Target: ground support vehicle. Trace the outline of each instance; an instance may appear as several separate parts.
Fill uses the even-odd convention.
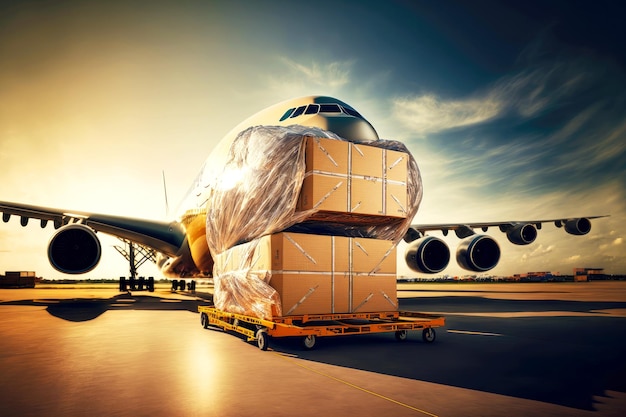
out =
[[[314,314],[295,316],[275,317],[271,320],[267,320],[239,314],[222,311],[210,306],[198,306],[202,327],[207,328],[212,326],[244,335],[249,342],[256,341],[257,347],[267,351],[271,338],[288,337],[300,337],[304,348],[311,349],[315,346],[318,337],[394,332],[397,340],[401,341],[406,340],[409,330],[422,330],[422,337],[425,342],[430,343],[434,342],[436,337],[435,328],[445,326],[445,318],[421,313],[405,311],[378,312],[374,313],[324,314]]]

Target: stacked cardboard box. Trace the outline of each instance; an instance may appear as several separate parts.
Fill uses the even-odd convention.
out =
[[[282,315],[291,315],[366,312],[392,311],[397,309],[396,277],[396,249],[394,243],[386,240],[290,233],[279,233],[260,238],[253,244],[238,245],[216,257],[216,266],[221,269],[230,271],[245,270],[250,274],[269,277],[269,285],[275,289],[279,295],[282,308]]]
[[[320,218],[326,219],[329,214],[334,214],[349,222],[358,222],[369,216],[400,218],[406,218],[408,210],[407,205],[407,175],[408,157],[406,153],[360,144],[324,138],[314,138],[308,137],[306,143],[306,173],[298,205],[300,211],[312,209],[320,210]]]
[[[290,230],[258,237],[232,240],[248,242],[234,246],[208,244],[215,256],[214,277],[216,281],[215,307],[228,311],[268,318],[278,315],[287,316],[310,314],[383,312],[397,310],[396,273],[396,243],[395,231],[403,229],[416,210],[420,195],[413,189],[419,175],[408,153],[390,149],[387,143],[376,146],[327,138],[303,136],[297,147],[285,147],[285,153],[303,156],[299,151],[304,148],[305,170],[298,173],[293,202],[297,209],[292,218],[303,219],[280,228],[275,227],[268,230]],[[277,214],[266,210],[271,204],[253,213],[265,220]],[[231,197],[232,207],[248,214],[250,207],[241,208],[241,199]],[[285,195],[278,195],[274,192],[260,195],[266,199],[285,199]],[[271,163],[258,166],[275,168],[278,158],[274,156]],[[216,207],[219,213],[230,213],[223,207]],[[263,186],[251,187],[248,183],[249,188],[263,191]],[[285,160],[285,166],[290,166],[291,160]],[[237,217],[233,223],[242,222],[241,218]],[[259,177],[249,178],[252,184]],[[275,180],[267,174],[264,179]],[[373,238],[350,237],[368,236]]]

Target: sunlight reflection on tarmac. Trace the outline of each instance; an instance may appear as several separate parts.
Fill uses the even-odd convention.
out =
[[[301,416],[338,415],[381,416],[622,416],[626,405],[626,362],[626,281],[568,284],[399,284],[401,309],[439,312],[447,316],[447,328],[438,329],[438,341],[425,345],[413,331],[406,343],[396,343],[392,334],[321,339],[313,351],[303,351],[291,340],[272,340],[272,351],[264,352],[226,332],[201,329],[196,306],[205,304],[210,288],[200,288],[197,295],[178,294],[161,287],[154,293],[118,293],[113,285],[0,290],[0,416],[82,415],[151,416],[194,415],[236,416],[243,415]]]

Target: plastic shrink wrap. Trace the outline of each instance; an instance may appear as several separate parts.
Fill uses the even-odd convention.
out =
[[[255,260],[252,256],[258,240],[263,236],[287,230],[310,233],[373,238],[390,240],[397,244],[404,236],[418,208],[422,195],[421,177],[415,161],[402,142],[383,140],[358,143],[364,145],[403,152],[408,155],[408,164],[406,185],[407,201],[406,215],[398,221],[391,221],[385,217],[367,217],[365,221],[338,221],[336,216],[324,222],[324,217],[316,217],[317,209],[298,211],[298,201],[306,171],[305,150],[307,138],[328,138],[343,140],[331,132],[295,125],[288,127],[262,126],[252,127],[241,132],[231,145],[222,169],[209,186],[211,191],[207,203],[206,230],[208,247],[214,259],[219,256],[220,261],[215,263],[213,273],[215,285],[214,299],[215,307],[225,311],[269,319],[282,315],[279,296],[270,285],[271,270],[261,272],[254,266]],[[222,261],[229,258],[228,250],[238,250],[238,266]],[[251,255],[241,256],[242,251]]]

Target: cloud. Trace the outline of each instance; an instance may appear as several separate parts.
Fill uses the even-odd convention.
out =
[[[614,120],[609,109],[611,105],[607,100],[601,99],[574,113],[564,125],[550,134],[545,135],[535,146],[537,150],[535,152],[535,157],[554,155],[551,167],[545,170],[554,175],[558,174],[565,175],[569,173],[586,173],[609,167],[613,164],[621,164],[621,156],[626,154],[626,121],[622,121],[620,116],[616,114]],[[588,178],[593,182],[597,178]]]
[[[399,131],[405,129],[401,137],[421,157],[420,162],[437,181],[448,184],[458,182],[461,190],[470,188],[476,198],[489,197],[494,194],[513,193],[533,198],[538,195],[565,188],[579,189],[589,192],[600,184],[616,181],[626,184],[626,174],[623,163],[626,152],[626,122],[623,117],[623,95],[619,94],[621,75],[602,69],[601,63],[595,66],[575,57],[568,59],[558,58],[505,75],[486,87],[472,91],[467,95],[447,98],[432,92],[419,95],[395,97],[391,99],[392,117]],[[439,188],[431,184],[430,189]]]
[[[521,258],[522,262],[526,262],[532,259],[536,259],[536,258],[545,256],[552,253],[556,247],[553,245],[545,246],[542,244],[537,245],[530,253],[524,253]]]
[[[613,247],[619,246],[623,245],[624,241],[623,237],[619,237],[607,243],[601,244],[599,247],[600,250],[607,250]]]
[[[580,255],[574,255],[567,257],[566,260],[567,263],[575,263],[579,261],[581,257]]]
[[[485,89],[476,91],[467,97],[457,98],[444,98],[430,92],[421,95],[398,97],[392,99],[393,113],[396,119],[415,134],[421,136],[455,128],[469,126],[491,121],[512,112],[526,119],[534,117],[559,102],[564,98],[581,90],[588,77],[585,72],[581,70],[582,64],[577,62],[564,62],[556,61],[534,68],[521,70],[513,74],[503,76]]]
[[[575,61],[553,61],[534,68],[525,69],[516,73],[502,77],[487,92],[485,96],[500,100],[523,117],[528,118],[535,116],[553,104],[576,92],[582,87],[587,77],[581,69],[584,64]]]
[[[331,87],[339,87],[348,84],[350,80],[350,70],[353,64],[351,61],[339,62],[332,62],[325,64],[321,64],[313,62],[307,64],[294,61],[282,56],[281,60],[286,66],[292,70],[292,74],[306,82],[321,85],[327,85]]]
[[[597,165],[613,159],[618,155],[624,154],[626,151],[626,121],[625,121],[617,125],[608,126],[600,132],[593,132],[598,140],[593,141],[585,154],[586,158],[581,158],[582,160],[587,162],[587,165]]]
[[[324,63],[313,61],[296,61],[290,58],[284,57],[279,57],[279,63],[282,65],[272,73],[266,76],[264,84],[272,91],[283,97],[288,96],[295,96],[317,92],[322,89],[330,93],[336,92],[351,82],[351,72],[354,61],[337,61]]]
[[[450,100],[445,100],[433,94],[428,94],[416,97],[393,98],[393,113],[398,120],[414,132],[420,134],[426,134],[448,129],[476,124],[492,119],[501,113],[502,105],[500,101],[488,97]]]

